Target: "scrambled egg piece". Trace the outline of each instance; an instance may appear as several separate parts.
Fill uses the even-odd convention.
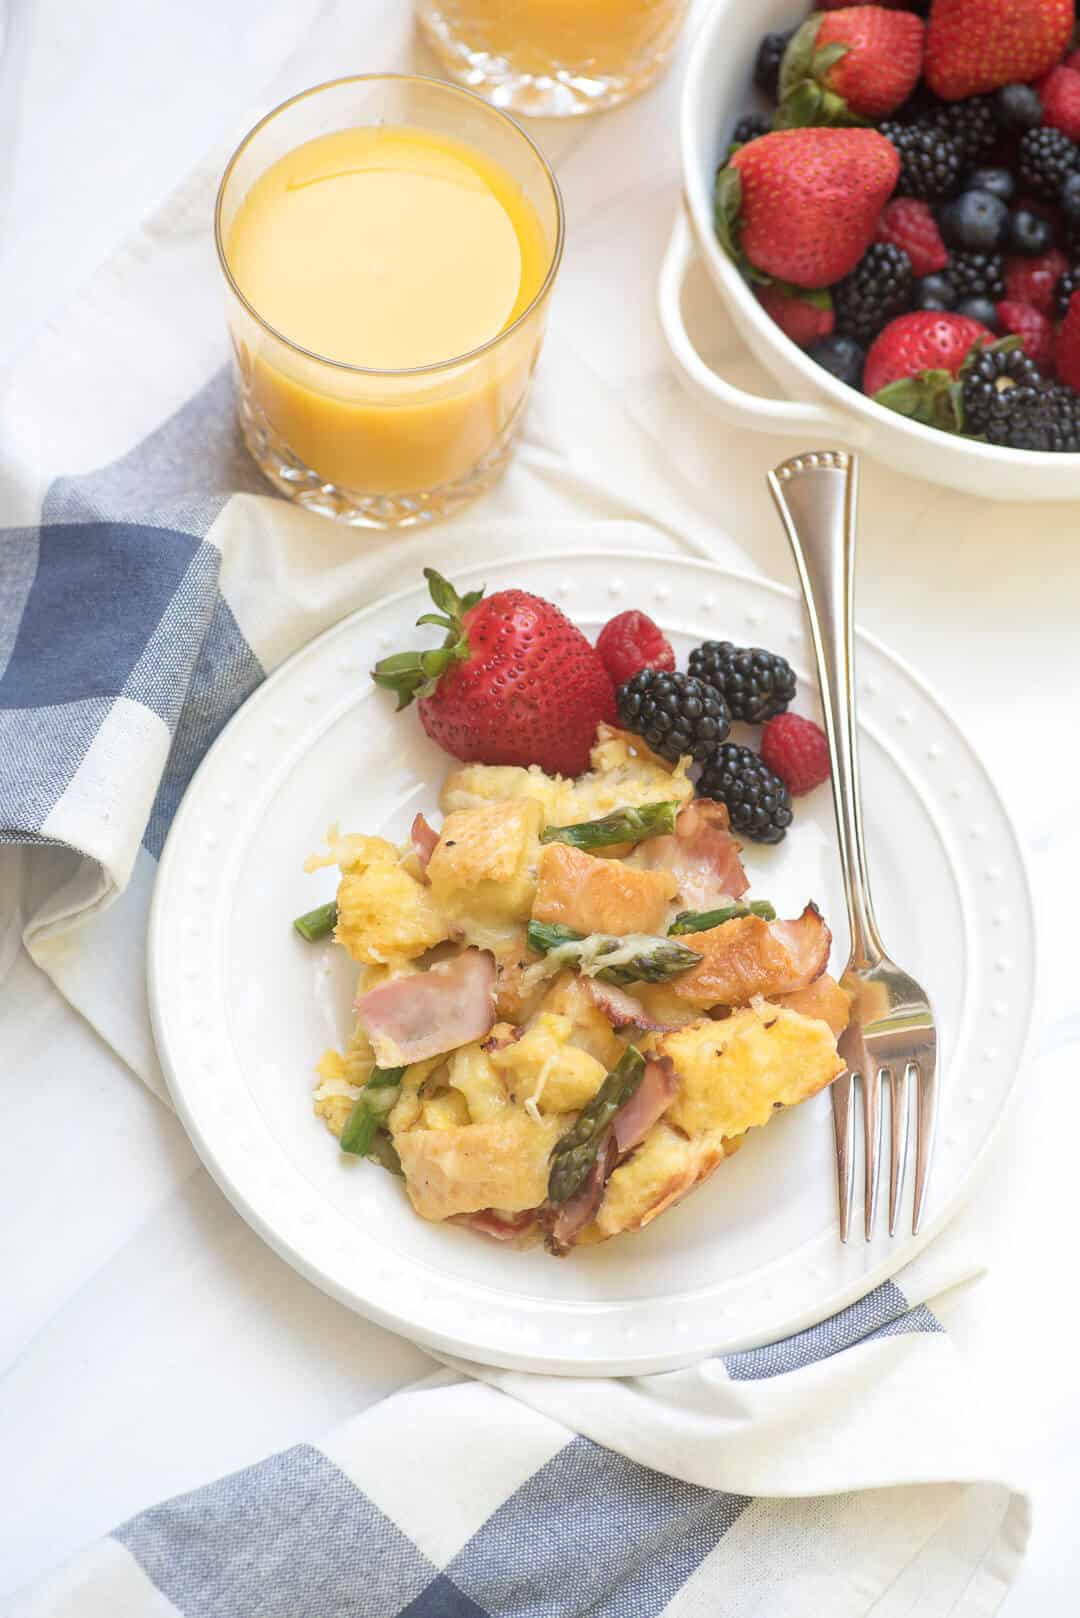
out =
[[[490,1060],[493,1067],[502,1077],[515,1102],[545,1114],[557,1114],[579,1110],[594,1096],[606,1077],[607,1067],[586,1051],[572,1043],[573,1025],[569,1017],[542,1010],[520,1039],[492,1052]]]
[[[449,1063],[448,1082],[466,1103],[467,1119],[477,1123],[484,1123],[498,1117],[509,1105],[506,1088],[500,1078],[492,1057],[477,1043],[460,1048],[452,1054]]]
[[[626,1048],[614,1032],[610,1021],[593,1000],[588,985],[574,973],[565,970],[555,978],[543,999],[541,1009],[569,1019],[571,1026],[570,1041],[596,1059],[608,1072],[615,1066]]]
[[[542,848],[533,914],[538,921],[565,925],[583,934],[602,933],[658,933],[666,931],[668,909],[679,885],[672,871],[634,869],[616,860],[600,858],[566,844],[552,843]]]
[[[447,817],[427,869],[432,899],[443,914],[464,925],[467,938],[471,921],[483,928],[511,925],[528,917],[536,887],[542,808],[535,800],[527,798],[451,812]]]
[[[775,1108],[795,1105],[815,1094],[844,1070],[831,1029],[824,1022],[764,1004],[741,1010],[722,1021],[704,1020],[663,1036],[659,1047],[670,1058],[680,1076],[680,1089],[667,1112],[668,1121],[693,1137],[713,1133],[730,1138],[769,1121]]]
[[[458,1215],[494,1208],[511,1214],[537,1207],[546,1197],[550,1153],[569,1122],[562,1117],[546,1117],[538,1121],[516,1107],[508,1107],[500,1116],[485,1123],[439,1130],[419,1128],[394,1136],[406,1178],[406,1190],[418,1215],[437,1222]]]
[[[449,937],[449,926],[433,901],[429,890],[403,867],[400,851],[386,839],[351,834],[343,838],[331,827],[329,853],[308,859],[305,866],[309,871],[328,864],[340,864],[343,874],[336,893],[339,915],[335,938],[358,963],[373,965],[416,958]]]
[[[322,1117],[331,1133],[339,1138],[360,1092],[359,1087],[348,1082],[345,1061],[341,1054],[333,1049],[327,1049],[315,1068],[319,1081],[315,1087],[314,1110],[317,1116]]]
[[[686,773],[691,760],[685,759],[674,769],[652,753],[639,738],[601,725],[591,756],[592,771],[574,780],[547,776],[537,767],[466,765],[448,775],[439,800],[444,813],[481,807],[488,803],[526,798],[540,802],[546,825],[566,825],[599,818],[620,808],[665,801],[689,802],[695,790]]]
[[[732,1155],[742,1145],[742,1138],[727,1139],[713,1135],[691,1140],[661,1119],[650,1131],[637,1151],[613,1172],[595,1221],[583,1235],[582,1241],[599,1241],[627,1231],[640,1230],[702,1182],[726,1157]]]

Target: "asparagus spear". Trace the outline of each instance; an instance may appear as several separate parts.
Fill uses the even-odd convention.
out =
[[[293,923],[295,929],[307,942],[316,942],[330,936],[335,930],[338,919],[338,908],[336,902],[331,902],[296,918]]]
[[[541,843],[562,843],[584,850],[628,843],[635,844],[653,836],[673,834],[680,805],[676,800],[619,809],[604,817],[591,821],[564,826],[548,826],[541,835]]]
[[[619,985],[641,982],[661,982],[699,965],[702,959],[698,953],[669,939],[640,934],[623,937],[603,934],[583,935],[563,926],[532,921],[528,924],[527,939],[530,950],[544,955],[553,966],[575,966],[586,975]]]
[[[669,929],[668,936],[677,936],[709,930],[731,920],[753,915],[768,921],[776,920],[776,910],[769,901],[752,901],[746,904],[736,903],[707,912],[684,912],[679,914]]]
[[[359,1156],[371,1156],[377,1135],[384,1129],[384,1120],[398,1099],[400,1092],[400,1081],[406,1071],[404,1067],[388,1069],[375,1067],[354,1105],[340,1137],[340,1147],[343,1152]]]
[[[552,1204],[559,1205],[565,1202],[581,1188],[595,1162],[602,1137],[620,1107],[633,1096],[645,1072],[645,1059],[635,1047],[629,1045],[614,1069],[609,1072],[597,1093],[584,1109],[572,1129],[559,1140],[553,1151],[550,1164],[548,1196]]]

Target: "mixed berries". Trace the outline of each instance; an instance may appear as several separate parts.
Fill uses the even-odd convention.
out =
[[[761,39],[752,81],[771,108],[741,117],[715,185],[717,237],[750,281],[762,306],[788,337],[839,380],[912,419],[1004,447],[1076,453],[1080,438],[1080,50],[1074,48],[1076,0],[886,0],[874,6],[823,0],[801,27]]]
[[[825,733],[811,721],[787,711],[796,694],[796,677],[786,658],[764,649],[708,640],[691,652],[686,674],[644,659],[644,650],[663,636],[644,614],[622,614],[603,629],[596,646],[601,651],[632,617],[644,661],[620,684],[616,693],[617,724],[641,737],[655,753],[673,763],[689,754],[697,767],[697,795],[726,804],[733,831],[754,841],[773,844],[782,840],[793,819],[792,796],[806,793],[828,778],[831,770]],[[760,751],[728,738],[733,723],[762,726]]]
[[[641,737],[655,753],[674,764],[689,755],[695,767],[698,795],[726,804],[734,831],[765,844],[781,841],[792,821],[791,796],[807,792],[830,775],[826,738],[816,725],[787,711],[796,694],[796,676],[780,654],[708,640],[691,653],[688,672],[677,671],[671,644],[650,617],[637,610],[622,612],[605,625],[594,646],[554,604],[519,589],[505,589],[486,597],[482,588],[462,594],[432,568],[424,568],[434,608],[417,621],[444,630],[443,645],[429,650],[399,652],[382,659],[371,672],[376,684],[397,694],[399,710],[416,700],[423,729],[444,750],[463,761],[540,767],[548,773],[574,777],[587,770],[598,725],[615,723]],[[729,739],[733,721],[763,726],[761,752]]]

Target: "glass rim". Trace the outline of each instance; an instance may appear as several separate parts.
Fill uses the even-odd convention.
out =
[[[467,88],[421,74],[383,72],[347,75],[317,84],[284,100],[259,119],[240,140],[226,165],[218,187],[214,210],[214,240],[219,265],[232,293],[257,324],[294,353],[342,372],[369,377],[401,377],[435,375],[472,361],[510,337],[531,316],[550,292],[562,260],[565,238],[565,208],[555,172],[537,144],[515,119]],[[275,327],[259,312],[239,286],[231,270],[222,238],[222,213],[226,189],[240,157],[263,128],[289,108],[313,96],[344,85],[378,82],[412,83],[473,101],[487,114],[509,126],[535,156],[550,187],[556,210],[556,237],[549,264],[542,283],[516,319],[482,343],[460,355],[422,365],[395,369],[367,367],[336,359],[305,347]]]

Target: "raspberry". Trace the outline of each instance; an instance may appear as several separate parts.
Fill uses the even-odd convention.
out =
[[[998,325],[1002,336],[1014,334],[1021,337],[1023,350],[1030,359],[1045,372],[1051,370],[1053,354],[1053,330],[1049,319],[1038,310],[1029,305],[1004,299],[997,304]]]
[[[1073,141],[1080,141],[1080,73],[1066,67],[1059,66],[1051,71],[1036,87],[1042,100],[1044,124],[1060,131]]]
[[[675,669],[675,657],[670,643],[651,619],[639,611],[631,610],[617,615],[603,628],[596,644],[596,649],[605,668],[616,687],[629,680],[642,669],[651,668],[670,672]]]
[[[783,780],[794,797],[804,795],[829,778],[831,769],[827,739],[821,728],[815,723],[797,714],[785,713],[768,721],[762,732],[761,756],[766,765]]]
[[[944,269],[948,262],[948,253],[929,205],[924,201],[913,198],[895,198],[883,211],[877,227],[876,240],[880,243],[895,245],[908,254],[915,276],[921,277]]]
[[[1073,294],[1058,336],[1056,355],[1057,370],[1061,380],[1075,391],[1080,392],[1080,291]]]
[[[1052,313],[1055,292],[1058,282],[1069,266],[1066,258],[1058,249],[1053,249],[1035,260],[1012,256],[1006,260],[1006,294],[1009,301],[1028,304],[1049,317]]]
[[[757,289],[757,296],[763,308],[791,340],[804,349],[834,332],[835,318],[829,294],[815,293],[800,297],[798,289],[790,293],[776,284]]]

